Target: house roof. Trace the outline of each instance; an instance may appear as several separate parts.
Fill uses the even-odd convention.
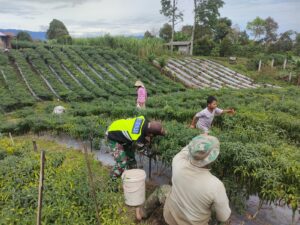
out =
[[[3,33],[10,37],[14,37],[16,35],[14,33],[10,32],[5,32]]]
[[[0,32],[0,36],[3,37],[14,37],[15,35],[13,33],[9,32]]]
[[[191,45],[191,42],[189,41],[180,41],[176,42],[173,42],[173,45],[176,46],[187,46]],[[171,41],[170,43],[165,44],[168,46],[172,45],[171,44]]]

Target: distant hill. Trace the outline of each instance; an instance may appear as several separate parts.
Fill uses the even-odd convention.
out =
[[[0,29],[0,32],[10,32],[15,34],[16,35],[19,33],[17,32],[23,31],[28,32],[34,40],[46,40],[46,32],[38,31],[29,31],[25,30],[11,29]]]

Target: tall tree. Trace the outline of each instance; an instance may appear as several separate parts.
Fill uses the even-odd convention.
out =
[[[193,26],[191,25],[184,25],[181,30],[181,32],[190,37],[192,34]]]
[[[152,35],[150,31],[146,31],[144,34],[144,38],[152,38],[155,36],[153,35]]]
[[[205,26],[214,27],[220,14],[219,12],[219,8],[221,8],[224,4],[223,0],[194,0],[194,22],[192,35],[191,40],[191,48],[190,53],[192,56],[194,45],[193,47],[195,36],[195,30],[198,23]]]
[[[47,31],[47,38],[51,40],[52,39],[56,39],[60,38],[64,36],[69,36],[69,33],[65,25],[60,21],[56,19],[53,19],[50,24],[49,29]]]
[[[214,29],[214,36],[215,41],[222,41],[227,35],[231,30],[232,21],[226,17],[218,19],[218,20]]]
[[[231,39],[229,40],[232,40],[232,44],[237,45],[235,44],[246,45],[249,43],[249,37],[246,31],[241,31],[239,26],[237,24],[235,25],[234,25],[228,34],[227,37]]]
[[[24,31],[20,31],[17,35],[17,37],[16,35],[17,40],[22,41],[32,41],[32,38],[29,33]]]
[[[295,54],[298,56],[300,56],[300,33],[298,33],[297,32],[296,37],[294,48]]]
[[[270,43],[276,41],[277,36],[278,24],[273,18],[269,17],[265,20],[265,29],[266,35],[265,39],[267,43]]]
[[[266,21],[259,17],[256,17],[253,21],[249,22],[248,21],[247,28],[248,30],[252,32],[252,34],[254,37],[254,39],[258,41],[261,36],[265,34],[265,25]]]
[[[175,26],[178,21],[182,21],[183,19],[183,13],[179,10],[178,5],[178,0],[161,0],[161,4],[162,8],[160,11],[161,14],[170,19],[168,21],[172,23],[172,27],[171,46],[171,50],[173,53],[173,45],[175,30]]]
[[[167,42],[169,42],[171,40],[172,36],[172,26],[167,23],[166,24],[165,23],[161,29],[160,29],[159,33],[159,37],[166,41]]]

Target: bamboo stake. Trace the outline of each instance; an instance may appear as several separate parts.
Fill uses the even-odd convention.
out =
[[[9,132],[9,135],[12,145],[15,145],[11,132]]]
[[[42,211],[42,207],[43,191],[44,173],[45,154],[45,152],[43,151],[41,151],[40,166],[40,173],[39,188],[38,203],[37,220],[37,225],[41,225]]]
[[[33,146],[34,152],[37,152],[38,151],[37,144],[35,140],[31,141],[33,142]]]
[[[274,59],[273,57],[271,64],[271,68],[275,67],[274,66]]]
[[[289,77],[289,82],[291,82],[292,76],[292,72],[290,72]]]
[[[262,62],[261,60],[259,61],[258,72],[262,71],[261,70]]]
[[[101,223],[99,215],[99,210],[96,197],[96,194],[94,182],[91,168],[90,163],[88,158],[88,154],[87,147],[88,146],[84,145],[84,150],[85,158],[87,166],[89,179],[90,189],[92,196],[94,200],[95,208],[96,212],[96,216],[98,225],[101,225]]]
[[[287,63],[287,59],[284,60],[283,68],[285,71]]]

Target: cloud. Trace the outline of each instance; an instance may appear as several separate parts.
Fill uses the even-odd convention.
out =
[[[110,33],[114,35],[124,34],[128,35],[137,33],[141,34],[148,30],[154,29],[159,29],[168,19],[160,15],[159,11],[161,7],[160,0],[32,0],[28,1],[24,0],[0,0],[0,28],[20,28],[30,30],[39,30],[43,24],[43,31],[46,25],[54,18],[58,19],[65,23],[70,33],[75,36],[81,35],[88,36],[94,36],[100,34]],[[300,22],[300,0],[288,0],[284,1],[278,0],[250,0],[246,1],[236,0],[224,0],[226,5],[220,10],[221,16],[230,18],[234,24],[239,24],[241,29],[245,29],[247,22],[252,20],[257,16],[264,18],[271,16],[279,23],[279,32],[283,32],[290,29],[300,31],[299,20]],[[179,0],[179,8],[184,11],[184,21],[176,26],[176,29],[180,29],[182,25],[193,23],[193,7],[192,0]]]
[[[65,21],[68,25],[70,32],[72,36],[97,36],[109,33],[113,35],[119,35],[121,34],[126,35],[130,35],[143,34],[147,30],[154,28],[160,27],[165,21],[163,17],[151,16],[137,16],[139,17],[134,17],[123,19],[117,19],[111,20],[107,19],[95,20],[96,21],[82,20],[79,21],[75,20],[67,20]]]
[[[22,4],[9,2],[4,2],[0,1],[0,5],[1,5],[0,9],[0,13],[4,14],[17,15],[38,15],[42,14],[42,12],[39,12],[35,7]]]
[[[226,16],[232,20],[234,24],[236,23],[240,25],[244,29],[245,29],[247,22],[251,21],[258,16],[265,19],[269,16],[273,17],[279,25],[279,32],[283,32],[287,30],[291,29],[295,30],[299,32],[299,27],[300,15],[298,12],[300,9],[300,0],[288,0],[284,1],[278,0],[251,0],[247,1],[233,0],[225,0],[225,4],[221,10],[221,16]]]

